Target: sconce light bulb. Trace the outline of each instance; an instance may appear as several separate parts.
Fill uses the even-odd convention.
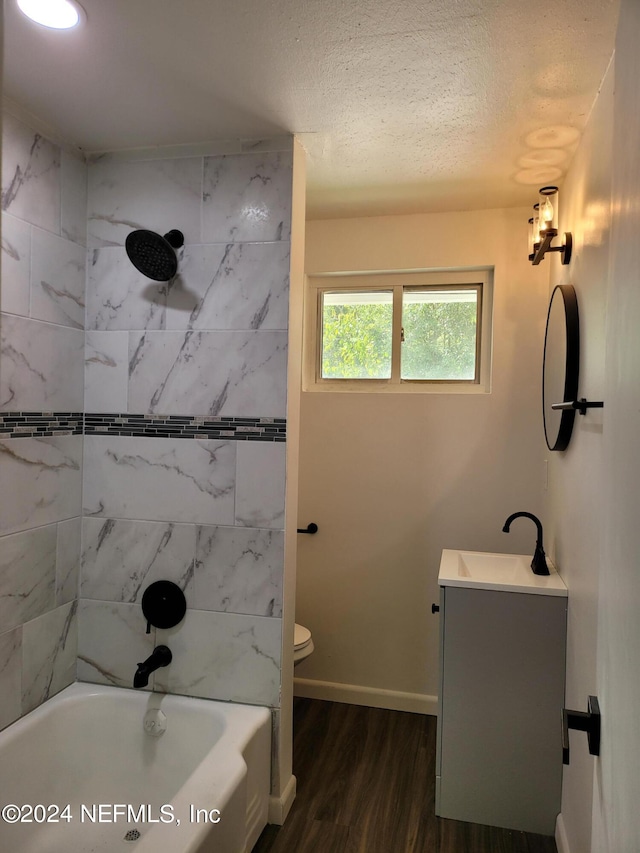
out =
[[[540,217],[541,230],[551,227],[554,219],[554,208],[549,198],[547,197],[541,206]]]
[[[548,186],[540,189],[539,194],[539,203],[540,229],[541,235],[549,229],[557,228],[557,212],[558,188],[554,186]]]

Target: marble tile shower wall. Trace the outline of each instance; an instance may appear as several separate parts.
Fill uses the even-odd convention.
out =
[[[84,505],[78,675],[83,680],[130,686],[137,662],[147,656],[156,642],[167,642],[174,656],[171,666],[157,672],[150,687],[165,691],[242,702],[279,706],[285,470],[285,443],[289,251],[292,167],[292,141],[216,156],[131,160],[107,156],[89,164],[85,403],[88,434],[84,438]],[[186,245],[178,251],[178,275],[168,284],[152,282],[138,274],[124,253],[125,235],[136,228],[183,231]],[[184,589],[189,609],[178,628],[148,633],[139,602],[146,586],[156,579],[172,579]]]
[[[86,208],[86,164],[6,113],[3,118],[2,207],[2,266],[0,284],[0,546],[0,728],[27,712],[76,679],[78,573],[81,547],[81,490],[82,434],[77,422],[83,406],[84,315]],[[25,412],[39,414],[32,427],[24,417]],[[52,417],[43,417],[43,413],[54,414],[58,429],[51,431]],[[76,427],[68,426],[70,413],[76,414]]]

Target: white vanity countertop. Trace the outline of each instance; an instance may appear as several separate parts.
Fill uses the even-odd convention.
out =
[[[464,551],[445,549],[442,553],[438,581],[439,586],[448,586],[473,588],[554,596],[568,596],[567,589],[551,562],[547,560],[550,572],[548,576],[535,575],[531,568],[532,555],[520,555],[484,552]]]

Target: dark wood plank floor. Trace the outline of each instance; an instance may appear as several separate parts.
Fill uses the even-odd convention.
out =
[[[438,818],[434,815],[436,717],[305,699],[294,699],[294,773],[297,778],[297,796],[284,827],[267,826],[252,853],[557,853],[554,838]]]

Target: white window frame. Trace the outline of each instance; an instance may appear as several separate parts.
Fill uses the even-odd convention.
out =
[[[328,273],[314,274],[306,276],[303,358],[303,390],[320,392],[468,394],[491,393],[492,318],[493,308],[493,268],[482,267],[473,269],[371,272],[367,273]],[[475,380],[402,379],[399,374],[400,362],[403,290],[423,287],[448,289],[467,285],[477,286],[481,292],[480,321],[477,331],[477,349],[478,369]],[[335,292],[340,290],[351,291],[359,289],[393,291],[392,371],[390,379],[329,379],[321,377],[321,361],[322,319],[321,310],[322,294],[327,291]]]

